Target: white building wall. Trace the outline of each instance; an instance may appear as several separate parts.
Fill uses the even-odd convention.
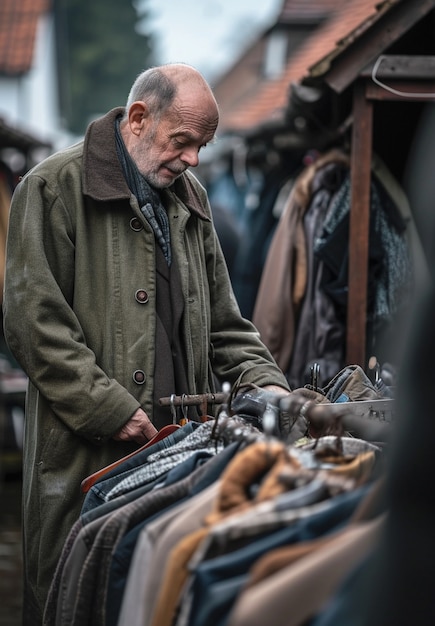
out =
[[[37,29],[33,62],[30,71],[26,74],[18,77],[0,76],[0,115],[6,123],[45,142],[50,142],[55,150],[71,143],[74,139],[63,129],[60,117],[58,102],[54,20],[51,14],[46,14],[40,19]]]

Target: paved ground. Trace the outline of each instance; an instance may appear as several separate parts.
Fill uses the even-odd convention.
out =
[[[21,496],[21,474],[14,467],[13,471],[2,469],[0,477],[0,495],[1,499],[0,512],[0,626],[20,626],[21,622],[22,588],[21,526],[20,504]]]

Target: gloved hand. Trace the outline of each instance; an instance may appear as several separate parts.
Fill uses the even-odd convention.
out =
[[[270,409],[270,416],[274,416],[273,422],[270,430],[267,428],[269,434],[279,437],[280,435],[279,410],[278,406],[281,395],[272,391],[260,388],[252,388],[245,391],[240,391],[232,400],[229,407],[230,414],[236,414],[247,422],[255,426],[260,430],[264,431],[264,425],[263,420],[266,409]]]
[[[329,403],[327,399],[322,393],[304,387],[293,390],[288,396],[280,400],[280,420],[281,436],[288,444],[292,444],[304,437],[310,436],[308,423],[303,413],[304,405],[311,404]]]

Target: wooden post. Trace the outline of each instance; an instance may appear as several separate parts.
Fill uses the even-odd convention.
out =
[[[365,369],[366,363],[366,331],[369,239],[371,162],[372,158],[372,137],[373,105],[371,101],[367,100],[365,92],[365,81],[357,81],[354,86],[353,103],[353,124],[351,154],[351,197],[349,239],[349,265],[348,286],[347,333],[346,358],[347,364],[358,364]]]

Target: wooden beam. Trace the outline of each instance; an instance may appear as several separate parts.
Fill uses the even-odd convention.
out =
[[[343,48],[331,62],[330,68],[322,76],[317,76],[325,81],[335,92],[341,93],[355,81],[365,67],[372,62],[390,46],[435,8],[435,0],[404,0],[388,6],[388,3],[380,4],[379,14],[367,30],[354,36],[350,34],[346,41],[340,44]]]
[[[351,153],[351,198],[349,236],[349,259],[347,324],[346,359],[347,364],[356,364],[366,368],[366,330],[369,240],[370,204],[370,188],[372,147],[373,103],[366,98],[365,89],[365,81],[357,81],[354,86],[353,101],[353,114],[354,118],[352,134]]]
[[[383,79],[389,79],[424,80],[435,81],[435,56],[425,55],[381,55],[381,58],[367,65],[360,74],[361,77],[371,78],[374,66],[377,65],[376,76]]]
[[[366,97],[371,100],[386,101],[431,102],[435,101],[435,81],[430,83],[427,81],[421,82],[411,81],[390,81],[387,79],[381,79],[385,82],[386,88],[372,82],[367,83],[366,90]]]

